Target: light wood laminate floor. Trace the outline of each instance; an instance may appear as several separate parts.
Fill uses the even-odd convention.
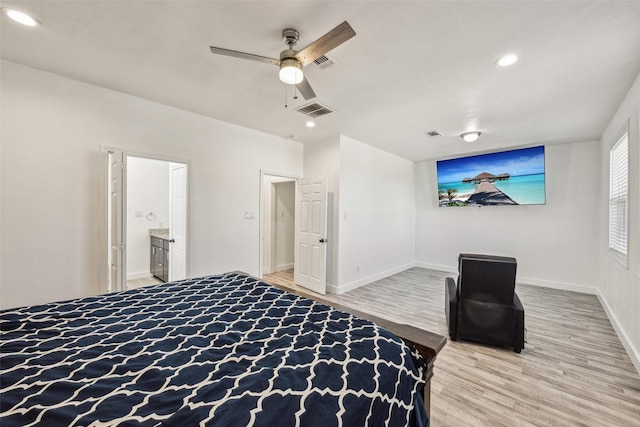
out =
[[[640,378],[617,336],[596,296],[572,292],[518,284],[517,292],[525,308],[525,322],[527,330],[527,342],[522,353],[470,343],[450,340],[436,360],[434,377],[432,381],[431,426],[640,426]],[[452,274],[420,268],[414,268],[341,295],[329,294],[323,298],[398,322],[402,322],[448,336],[444,310],[444,279]],[[304,290],[293,283],[292,271],[266,276],[264,280]]]

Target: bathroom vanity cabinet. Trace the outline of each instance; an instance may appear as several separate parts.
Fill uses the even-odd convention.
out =
[[[150,259],[150,272],[157,278],[167,283],[169,276],[169,261],[168,263],[170,246],[170,240],[158,237],[151,236]]]

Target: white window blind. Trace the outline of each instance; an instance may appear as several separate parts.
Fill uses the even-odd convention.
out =
[[[622,261],[626,267],[627,263],[627,247],[628,225],[628,132],[627,128],[610,151],[610,180],[609,213],[609,248],[611,253]]]

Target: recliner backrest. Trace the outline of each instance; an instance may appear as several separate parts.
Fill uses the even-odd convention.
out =
[[[459,258],[459,266],[458,289],[460,300],[469,300],[506,305],[513,305],[517,264],[516,260],[512,258],[483,255],[479,256],[471,254],[461,254]]]

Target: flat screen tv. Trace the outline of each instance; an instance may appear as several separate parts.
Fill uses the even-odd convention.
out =
[[[529,148],[519,149],[438,161],[436,162],[439,206],[448,207],[470,206],[531,205],[546,204],[545,185],[545,165],[544,146]]]

